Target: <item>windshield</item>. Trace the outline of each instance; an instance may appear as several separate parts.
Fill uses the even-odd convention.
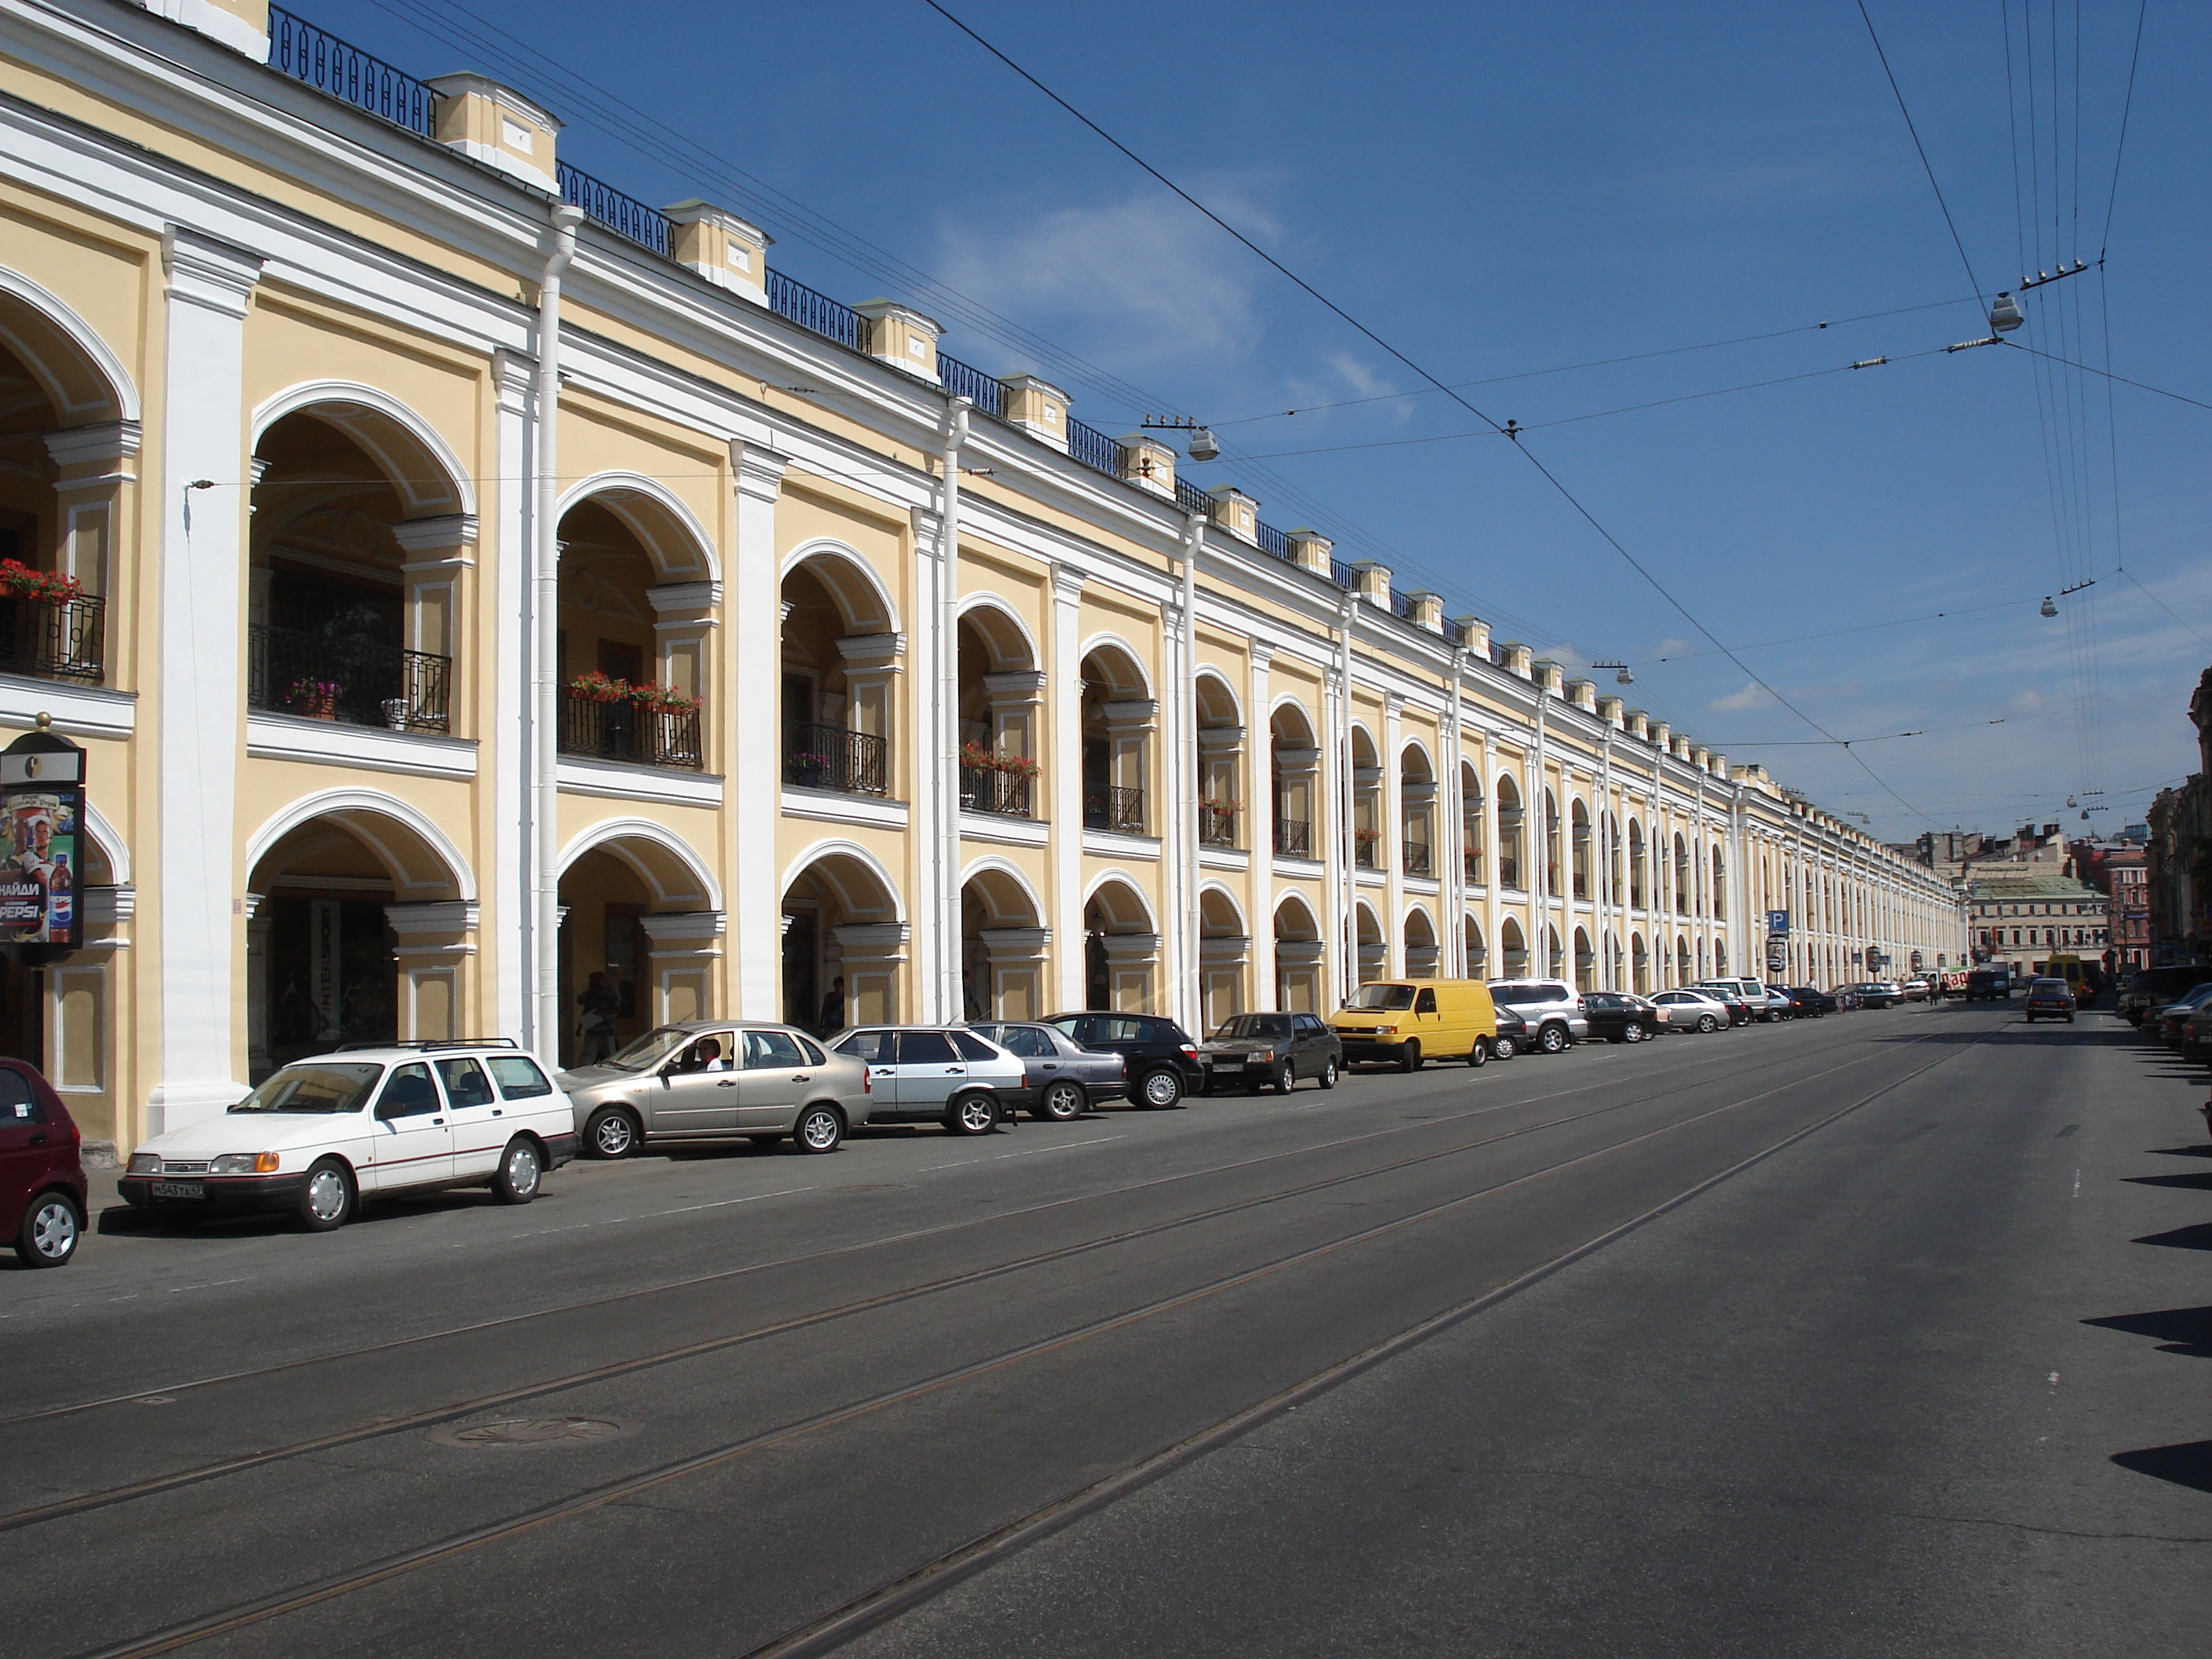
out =
[[[636,1073],[649,1070],[691,1040],[694,1034],[677,1027],[663,1027],[650,1030],[603,1063]]]
[[[1412,1009],[1415,990],[1409,985],[1381,983],[1362,985],[1343,1006],[1349,1009],[1397,1011]]]
[[[1236,1017],[1222,1023],[1213,1034],[1215,1040],[1287,1039],[1291,1036],[1290,1017],[1284,1015],[1247,1014]]]
[[[360,1109],[385,1067],[377,1064],[319,1064],[287,1066],[265,1080],[245,1099],[228,1109],[233,1113],[343,1114]]]

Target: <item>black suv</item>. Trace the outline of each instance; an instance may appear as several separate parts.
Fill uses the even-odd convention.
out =
[[[1146,1107],[1165,1109],[1179,1106],[1185,1093],[1202,1089],[1206,1078],[1194,1040],[1172,1020],[1151,1015],[1091,1011],[1051,1015],[1045,1022],[1057,1028],[1085,1050],[1121,1054],[1125,1059],[1129,1097]]]

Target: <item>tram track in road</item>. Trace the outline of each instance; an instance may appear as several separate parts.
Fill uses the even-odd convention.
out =
[[[316,1606],[747,1459],[1071,1349],[1429,1222],[1744,1108],[1814,1080],[1802,1077],[1722,1103],[1146,1302],[929,1374],[859,1400],[668,1461],[306,1583],[240,1602],[80,1655],[78,1659],[149,1659]],[[925,1600],[1001,1558],[1178,1468],[1283,1411],[1499,1303],[1959,1056],[1957,1047],[1771,1140],[1754,1152],[1499,1285],[1436,1311],[1170,1445],[949,1551],[748,1653],[747,1659],[787,1659],[823,1651]],[[1844,1071],[1850,1061],[1814,1075]]]
[[[736,1332],[658,1349],[651,1352],[156,1476],[0,1514],[2,1534],[207,1483],[297,1458],[402,1434],[831,1323],[1358,1182],[1371,1180],[1620,1112],[1728,1079],[1690,1081],[1583,1111],[1565,1114],[1379,1164],[1351,1170],[882,1292]],[[1299,1150],[1309,1153],[1583,1094],[1607,1085],[1602,1083],[1398,1126]],[[1880,1056],[1877,1049],[1714,1109],[1731,1109]],[[318,1361],[297,1361],[258,1371],[239,1372],[196,1386],[204,1389],[256,1380]],[[1083,1198],[1060,1200],[1016,1214],[1109,1198],[1146,1186],[1194,1178],[1188,1173]],[[1286,1152],[1212,1168],[1207,1173],[1228,1172],[1294,1155]],[[100,1404],[134,1403],[152,1395],[171,1397],[182,1389],[143,1390]],[[763,1264],[684,1283],[686,1286],[757,1273],[778,1264]],[[648,1287],[579,1306],[588,1307],[655,1294],[665,1287]],[[319,1363],[332,1363],[384,1351],[350,1349]],[[970,1228],[998,1217],[954,1224]],[[488,1328],[463,1328],[465,1335]]]
[[[560,1317],[929,1238],[939,1238],[1085,1204],[1103,1201],[1506,1111],[1534,1106],[1618,1085],[1619,1079],[1600,1078],[1577,1085],[1319,1141],[1013,1208],[624,1290],[576,1301],[239,1370],[169,1382],[149,1384],[87,1400],[0,1416],[0,1432],[100,1410],[143,1405],[152,1399],[169,1402],[188,1394]],[[1772,1069],[1771,1060],[1684,1082],[1675,1072],[1676,1085],[1621,1103],[1633,1104]],[[1717,1055],[1686,1061],[1686,1067],[1725,1063],[1735,1057]],[[1806,1057],[1817,1058],[1844,1044],[1832,1041]],[[744,1194],[744,1201],[792,1193]]]

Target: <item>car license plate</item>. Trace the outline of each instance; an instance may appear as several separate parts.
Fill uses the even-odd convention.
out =
[[[156,1181],[151,1183],[151,1196],[157,1199],[201,1200],[205,1196],[204,1182],[178,1181]]]
[[[1238,1071],[1243,1069],[1245,1062],[1242,1058],[1217,1058],[1212,1062],[1213,1069],[1220,1071]]]

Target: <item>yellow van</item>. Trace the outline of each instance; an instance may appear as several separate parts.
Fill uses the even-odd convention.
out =
[[[2083,961],[2077,954],[2056,954],[2045,962],[2033,963],[2035,975],[2064,980],[2078,1002],[2084,996],[2086,988]]]
[[[1375,981],[1362,985],[1328,1022],[1341,1040],[1344,1062],[1389,1061],[1411,1073],[1428,1059],[1459,1059],[1480,1067],[1492,1056],[1498,1032],[1495,1009],[1486,984],[1483,981],[1452,979],[1401,979]]]

